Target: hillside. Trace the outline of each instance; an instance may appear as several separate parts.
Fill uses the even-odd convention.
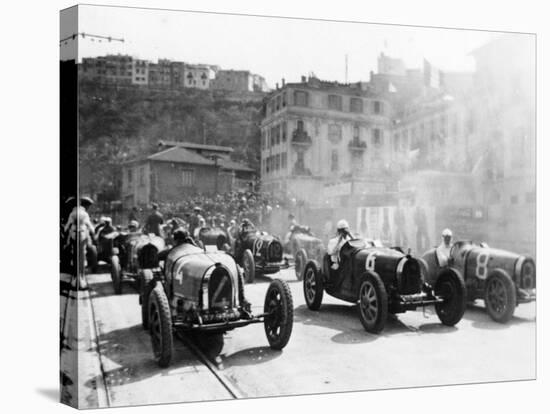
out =
[[[91,193],[101,193],[103,198],[114,200],[118,197],[120,181],[120,164],[125,161],[154,152],[160,139],[230,146],[235,149],[232,159],[244,163],[257,170],[259,166],[261,102],[236,102],[218,92],[214,97],[211,91],[188,89],[178,91],[166,90],[153,90],[131,86],[113,86],[81,81],[79,92],[79,154],[82,168],[81,183]]]

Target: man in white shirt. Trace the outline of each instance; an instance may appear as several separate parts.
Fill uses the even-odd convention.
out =
[[[436,254],[440,267],[443,267],[447,265],[450,254],[452,243],[452,231],[447,228],[442,231],[442,242],[436,249]]]
[[[339,253],[341,248],[346,242],[352,238],[349,225],[347,221],[342,219],[338,221],[337,226],[337,236],[329,240],[327,248],[327,252],[331,257],[332,264],[331,268],[335,270],[339,268]]]
[[[64,229],[68,234],[68,239],[78,247],[78,261],[77,272],[80,278],[80,287],[85,287],[85,280],[83,279],[86,254],[86,250],[89,245],[91,246],[94,238],[94,228],[89,216],[87,209],[94,203],[89,197],[82,197],[80,201],[80,205],[74,207],[70,214]]]

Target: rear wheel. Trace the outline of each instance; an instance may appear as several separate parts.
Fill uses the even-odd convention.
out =
[[[485,303],[487,311],[491,318],[497,322],[502,323],[508,322],[513,316],[515,308],[517,302],[515,286],[514,283],[507,274],[500,272],[496,272],[487,279],[485,289]]]
[[[168,300],[161,284],[158,282],[150,294],[149,301],[149,320],[150,332],[154,357],[160,367],[165,367],[169,366],[172,357],[173,347],[172,322]]]
[[[140,291],[141,307],[142,325],[143,329],[149,329],[149,296],[151,292],[152,288],[150,283],[153,279],[153,272],[149,269],[144,269],[146,270],[141,270],[139,278],[140,280]]]
[[[459,322],[462,318],[466,308],[467,298],[466,288],[463,279],[455,272],[450,270],[441,274],[435,282],[434,292],[436,296],[445,300],[441,303],[436,303],[435,308],[437,314],[441,322],[447,326],[453,326]]]
[[[110,260],[111,264],[111,276],[113,284],[113,286],[115,294],[121,294],[121,280],[122,276],[121,271],[120,260],[118,256],[114,255],[113,255]]]
[[[253,283],[255,279],[255,274],[256,272],[254,258],[252,252],[248,249],[246,249],[243,254],[243,266],[245,277],[246,282],[249,283]]]
[[[382,281],[378,275],[373,273],[369,273],[361,284],[359,290],[358,304],[359,318],[365,330],[371,333],[379,333],[384,329],[388,314],[388,301],[386,289]]]
[[[297,280],[303,280],[304,273],[304,269],[307,262],[308,257],[307,256],[307,252],[302,248],[296,253],[295,260],[295,272]]]
[[[288,284],[284,281],[277,279],[270,283],[265,297],[264,308],[264,313],[268,314],[264,319],[264,327],[267,338],[271,348],[277,350],[283,349],[287,344],[290,338],[293,326],[293,302],[291,292]]]
[[[319,310],[321,305],[324,292],[324,284],[322,278],[321,272],[313,262],[306,265],[304,272],[303,283],[303,288],[306,304],[310,310]]]

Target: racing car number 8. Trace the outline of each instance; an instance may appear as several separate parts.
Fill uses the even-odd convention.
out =
[[[489,259],[489,255],[485,253],[481,253],[481,254],[477,256],[476,261],[477,266],[476,267],[476,276],[481,279],[486,279],[487,277],[487,267]]]

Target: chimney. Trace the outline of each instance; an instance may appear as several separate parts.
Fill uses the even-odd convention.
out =
[[[285,85],[285,78],[282,78],[282,87],[286,86]]]
[[[276,90],[279,90],[279,85],[280,84],[276,83]]]
[[[301,75],[303,76],[301,76],[301,81],[302,83],[306,83],[307,81],[306,76]]]

